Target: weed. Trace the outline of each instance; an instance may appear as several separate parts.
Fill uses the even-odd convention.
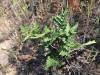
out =
[[[50,29],[46,27],[48,26],[45,26],[43,31],[41,34],[40,31],[41,29],[39,27],[37,22],[33,22],[35,23],[31,26],[33,27],[27,26],[25,26],[21,25],[20,28],[21,26],[22,38],[23,42],[29,39],[35,39],[43,37],[43,41],[42,39],[40,44],[43,48],[44,46],[44,49],[48,49],[47,51],[45,50],[47,55],[46,64],[45,62],[44,69],[47,70],[51,67],[59,67],[67,63],[64,61],[62,61],[61,57],[65,56],[71,58],[71,56],[70,51],[76,48],[79,48],[83,46],[88,45],[95,43],[95,41],[90,41],[84,44],[76,44],[74,43],[76,32],[77,34],[76,30],[78,26],[78,23],[77,23],[72,27],[70,26],[69,21],[66,20],[67,12],[68,14],[68,9],[66,9],[64,13],[60,15],[55,16],[53,19],[54,22],[56,26],[56,29],[48,30]],[[45,35],[46,34],[48,35]]]
[[[88,19],[91,15],[92,11],[92,8],[91,10],[94,0],[91,0],[90,4],[88,4],[88,8],[87,15]]]
[[[31,26],[33,27],[29,26],[20,25],[21,30],[22,34],[22,38],[21,36],[23,42],[29,39],[36,39],[42,37],[46,34],[50,32],[50,31],[45,25],[45,27],[42,33],[39,33],[41,29],[39,27],[37,22],[33,22],[35,23]]]
[[[12,0],[12,2],[13,6],[12,4],[14,14],[18,20],[21,20],[19,21],[23,20],[22,16],[25,18],[26,22],[30,24],[30,22],[28,14],[28,5],[27,5],[25,0],[20,1],[16,0]]]
[[[51,30],[51,32],[42,40],[41,45],[44,46],[44,47],[49,49],[47,52],[47,57],[45,67],[44,65],[45,70],[47,70],[51,67],[59,67],[65,64],[65,62],[61,60],[61,58],[59,57],[65,56],[70,58],[71,56],[69,52],[71,51],[69,50],[72,50],[76,48],[79,48],[83,46],[88,45],[95,43],[95,41],[90,41],[84,44],[76,44],[74,43],[76,31],[75,32],[76,28],[77,30],[78,24],[77,22],[73,27],[70,27],[70,25],[68,21],[66,21],[66,18],[68,10],[67,9],[64,13],[55,17],[54,17],[53,21],[54,19],[55,25],[56,25],[58,29],[56,30]]]

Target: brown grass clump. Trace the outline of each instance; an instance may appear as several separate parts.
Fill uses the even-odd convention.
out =
[[[68,4],[69,12],[73,12],[81,16],[83,15],[83,14],[80,8],[79,4],[79,0],[68,0]]]

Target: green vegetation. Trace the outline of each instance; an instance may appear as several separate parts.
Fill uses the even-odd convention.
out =
[[[90,41],[84,44],[75,44],[75,36],[77,32],[76,33],[77,26],[78,28],[78,23],[77,23],[72,27],[70,26],[69,21],[66,20],[67,15],[68,11],[68,8],[63,14],[55,16],[53,19],[54,22],[56,26],[57,27],[53,30],[48,30],[50,29],[46,27],[48,26],[44,27],[44,29],[42,33],[39,32],[41,32],[37,22],[33,22],[35,23],[31,26],[33,27],[27,26],[22,26],[24,25],[19,26],[21,27],[22,36],[22,40],[23,42],[29,39],[36,39],[42,37],[43,37],[43,41],[42,39],[40,45],[44,47],[44,49],[49,49],[46,51],[47,57],[46,62],[44,66],[45,70],[47,70],[51,67],[59,67],[65,64],[66,64],[66,62],[61,60],[61,58],[59,57],[64,56],[71,58],[70,51],[76,48],[79,48],[83,46],[88,45],[95,43],[97,42],[93,41]],[[46,34],[48,35],[45,35]]]
[[[90,4],[88,6],[87,15],[88,13],[88,18],[90,18],[92,12],[92,8],[91,10],[94,0],[91,0]]]
[[[22,37],[21,38],[23,42],[29,39],[36,39],[42,37],[46,34],[50,32],[50,30],[46,27],[48,26],[45,26],[43,32],[41,34],[40,31],[41,29],[39,27],[37,22],[33,22],[35,23],[31,26],[33,27],[29,26],[20,25],[21,30],[22,34]]]
[[[42,42],[41,46],[42,45],[49,49],[48,51],[48,55],[49,55],[47,58],[45,66],[45,70],[47,70],[51,67],[57,67],[57,66],[59,67],[65,64],[65,62],[61,61],[60,55],[61,56],[66,56],[70,58],[71,56],[69,52],[71,51],[69,50],[72,50],[76,48],[79,48],[83,46],[88,45],[95,43],[95,41],[90,41],[84,44],[76,44],[74,43],[76,31],[75,31],[78,26],[78,23],[77,23],[72,27],[70,27],[70,25],[68,21],[66,19],[67,14],[68,10],[67,10],[62,14],[57,16],[53,19],[55,23],[55,25],[56,25],[58,29],[56,30],[51,30],[51,33],[45,37],[42,41]]]

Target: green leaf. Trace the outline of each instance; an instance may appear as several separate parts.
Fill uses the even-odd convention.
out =
[[[55,24],[55,25],[59,27],[62,25],[63,21],[61,18],[61,16],[57,16],[53,19]]]
[[[25,40],[29,39],[30,35],[27,35],[26,37],[22,39],[22,42],[27,41]]]
[[[69,36],[70,26],[68,21],[67,24],[65,31],[66,32],[66,36]]]
[[[94,39],[93,41],[90,41],[84,44],[78,44],[73,47],[73,49],[82,47],[88,45],[90,45],[96,43]]]
[[[60,15],[63,20],[64,22],[68,13],[68,9],[66,9],[63,14]]]
[[[66,52],[68,51],[62,50],[61,51],[59,54],[59,55],[64,56],[71,57],[70,53]]]
[[[43,46],[47,47],[53,43],[57,38],[58,36],[59,38],[59,33],[55,31],[57,30],[52,30],[47,37],[46,37],[41,41],[40,45],[45,45]]]
[[[50,31],[48,27],[46,25],[43,31],[44,34],[51,32]]]
[[[46,27],[48,26],[46,26],[41,34],[33,34],[35,35],[29,38],[34,39],[39,38],[44,36],[48,33],[50,32],[49,28]]]
[[[71,49],[69,46],[65,45],[63,47],[66,51],[70,51]]]
[[[24,42],[25,41],[31,36],[30,31],[31,30],[30,26],[28,26],[20,25],[21,30],[22,34],[22,38],[23,36],[22,41]]]
[[[48,38],[44,38],[43,41],[46,42],[50,41],[51,39],[47,37]]]
[[[51,67],[61,66],[61,62],[59,60],[52,58],[49,56],[48,55],[46,62],[44,69],[47,70]]]
[[[76,34],[75,30],[76,30],[78,26],[78,21],[70,30],[70,31],[72,34]]]
[[[66,9],[64,13],[60,15],[57,15],[57,16],[53,18],[55,25],[60,28],[60,29],[65,27],[65,24],[66,20],[65,22],[68,11],[68,9]]]
[[[93,41],[90,41],[86,43],[81,45],[82,46],[90,45],[96,43],[94,39]]]
[[[62,43],[66,43],[66,38],[64,37],[60,39],[64,42]]]
[[[40,29],[38,23],[35,21],[32,26],[31,31],[30,29],[30,33],[39,33]]]
[[[29,32],[30,28],[29,26],[20,25],[21,31],[22,33],[26,33]]]
[[[62,29],[60,29],[58,30],[59,36],[61,36],[65,34],[65,31]]]
[[[69,43],[73,45],[74,43],[75,36],[74,35],[67,38],[67,43]]]
[[[48,33],[50,32],[49,27],[48,29],[46,25],[42,33],[40,35],[40,29],[38,23],[35,21],[32,26],[32,27],[30,26],[26,26],[20,25],[21,30],[22,34],[22,38],[23,36],[22,40],[23,42],[29,39],[36,39],[44,36]]]

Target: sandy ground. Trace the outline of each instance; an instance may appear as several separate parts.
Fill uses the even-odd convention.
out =
[[[13,29],[11,28],[9,22],[2,19],[0,19],[0,75],[16,75],[16,68],[12,65],[10,65],[9,60],[9,55],[11,50],[12,52],[12,48],[16,45],[17,45],[16,41],[13,39],[15,39],[14,35],[11,35]]]

